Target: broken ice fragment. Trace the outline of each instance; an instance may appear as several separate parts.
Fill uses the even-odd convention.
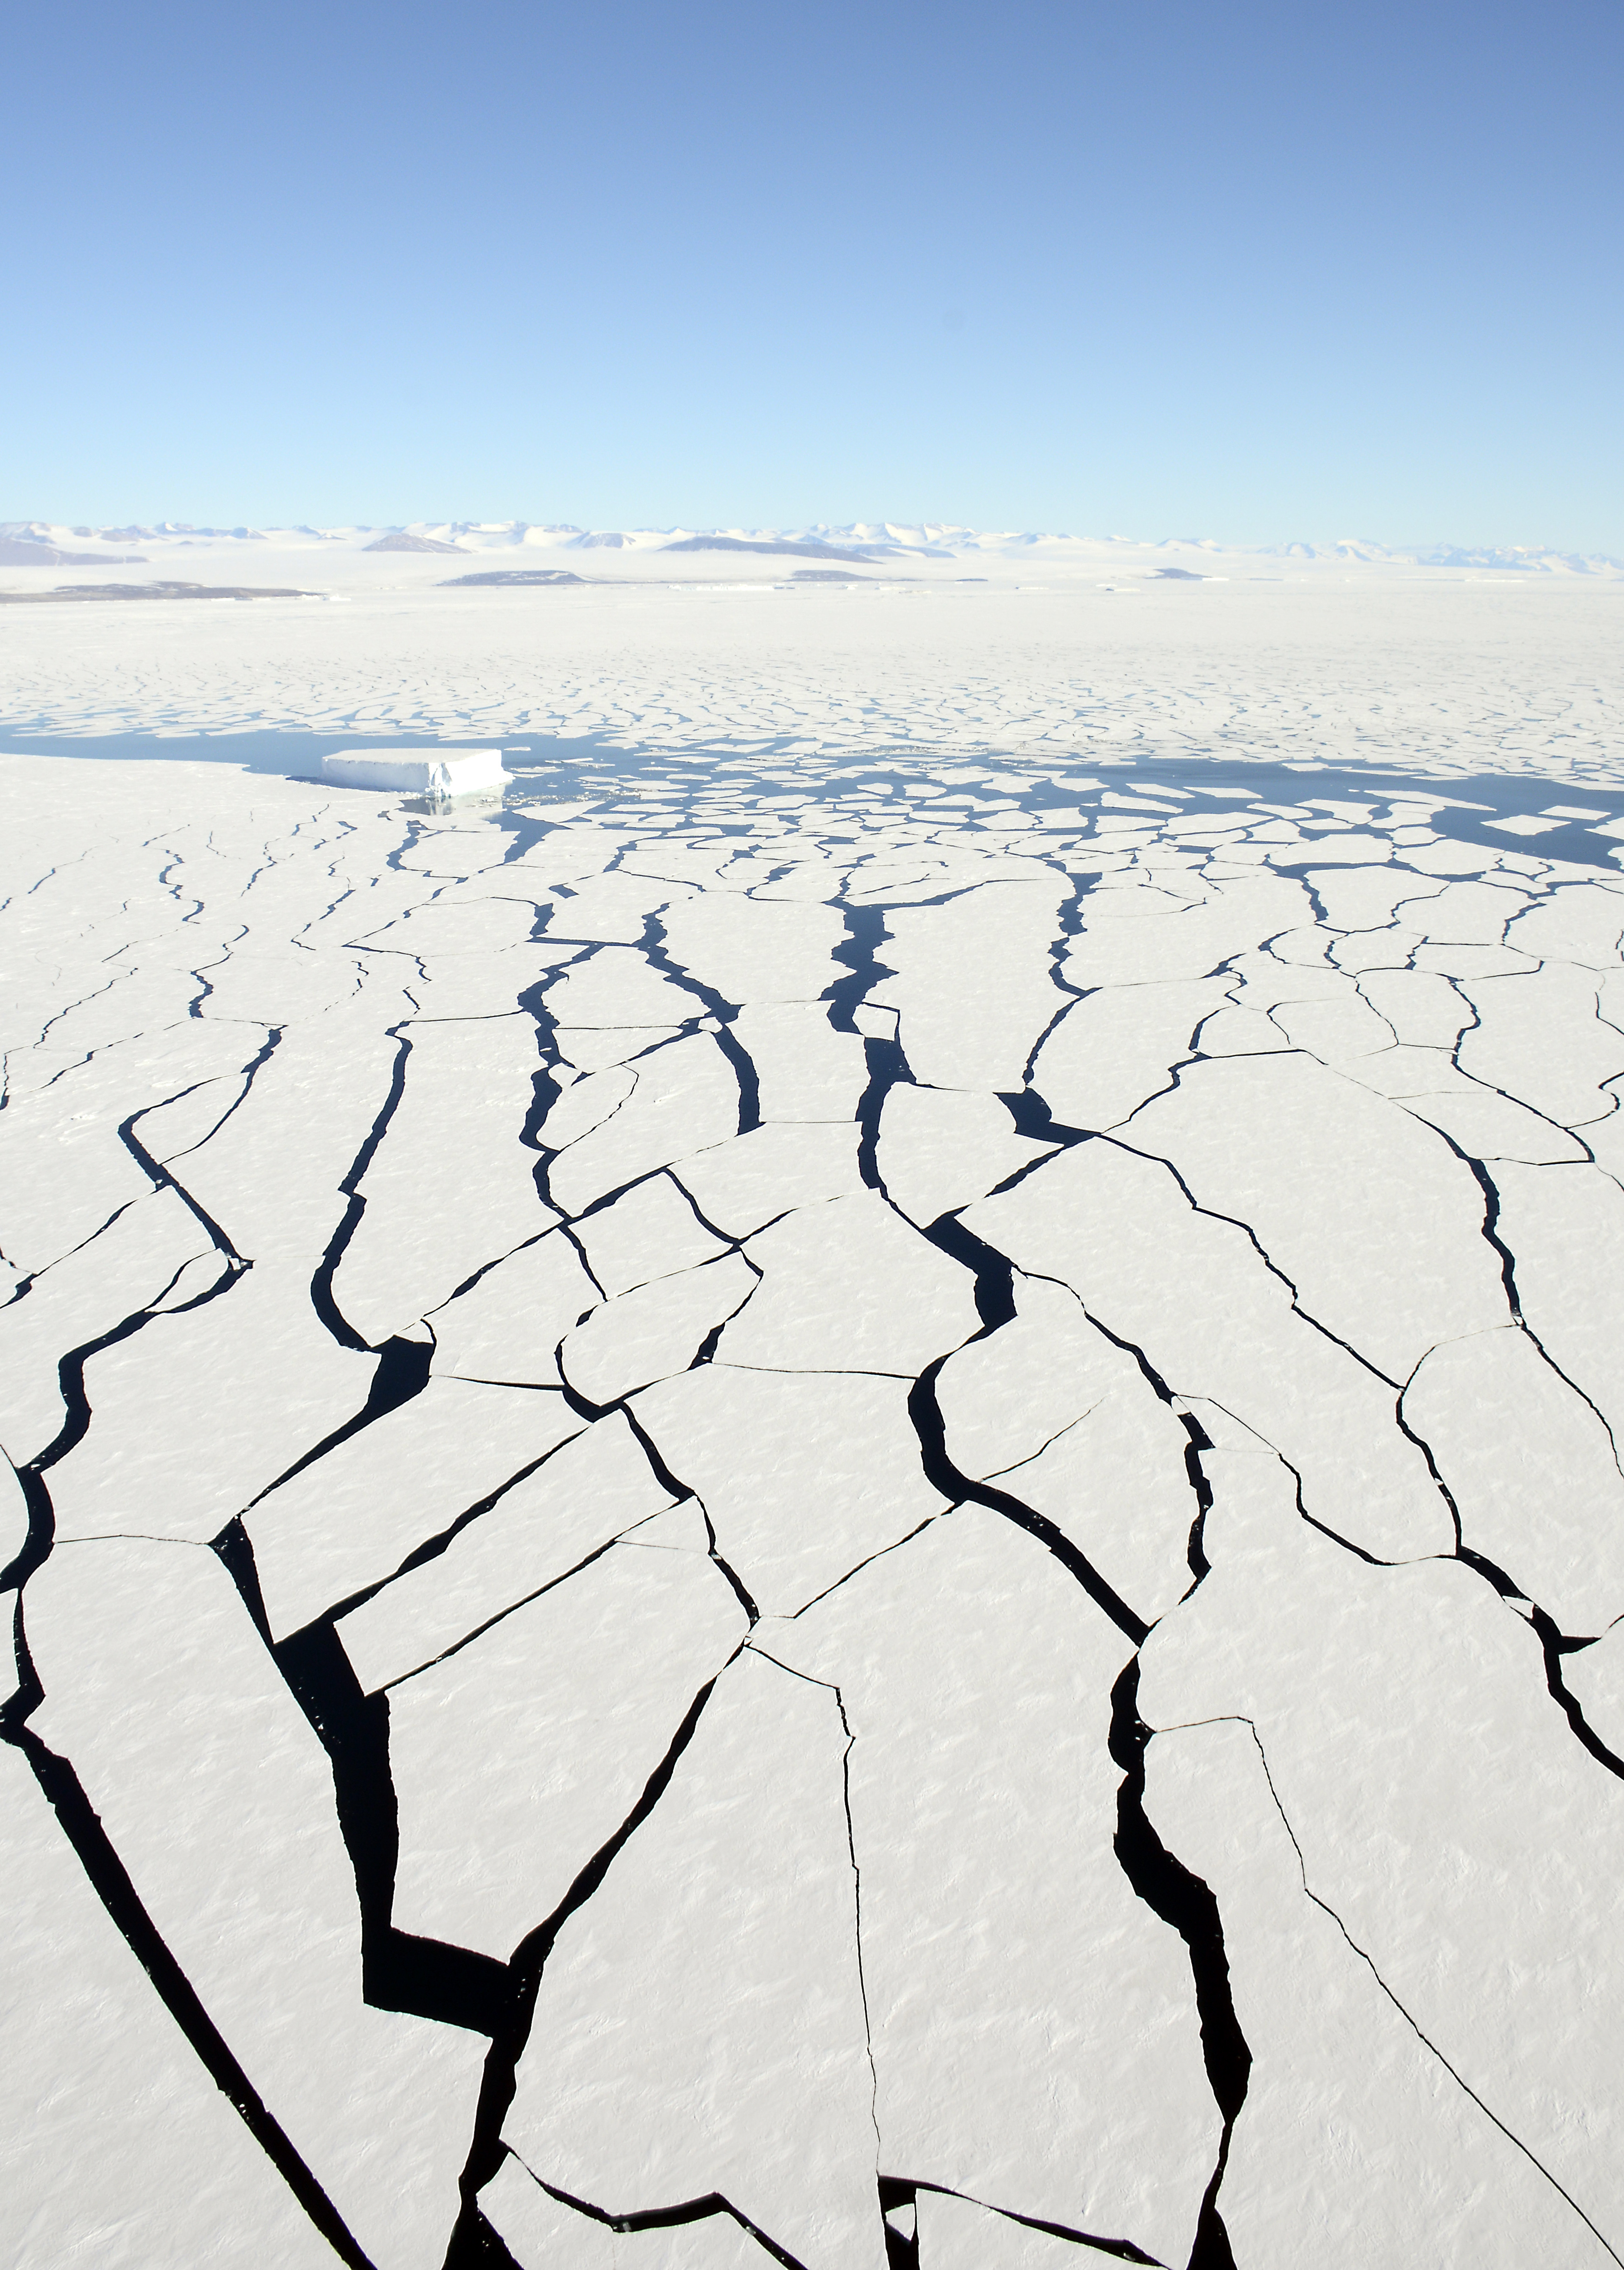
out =
[[[712,1335],[750,1301],[759,1282],[755,1270],[738,1253],[724,1253],[720,1259],[641,1285],[596,1308],[565,1341],[559,1356],[565,1379],[576,1393],[604,1407],[654,1381],[686,1369]]]
[[[626,2214],[718,2192],[808,2270],[882,2270],[885,2256],[873,2180],[875,2136],[857,1935],[857,1885],[848,1835],[844,1784],[845,1732],[834,1694],[747,1653],[721,1677],[658,1806],[615,1859],[600,1893],[565,1925],[542,1977],[529,2042],[503,2132],[524,2159],[562,2189]]]
[[[708,1559],[613,1548],[563,1584],[503,1617],[473,1641],[389,1691],[390,1758],[402,1827],[394,1918],[399,1927],[506,1957],[528,1931],[543,1923],[634,1805],[697,1690],[720,1670],[745,1631],[744,1613],[728,1583]]]

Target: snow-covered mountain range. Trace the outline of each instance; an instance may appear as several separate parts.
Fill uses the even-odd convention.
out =
[[[595,580],[727,568],[754,576],[780,571],[772,563],[938,575],[966,569],[1220,576],[1233,571],[1286,575],[1336,568],[1427,568],[1465,573],[1611,577],[1624,575],[1624,561],[1608,555],[1565,553],[1546,546],[1471,547],[1442,543],[1390,547],[1364,538],[1257,546],[1224,545],[1209,538],[1172,537],[1153,540],[977,529],[946,523],[855,523],[789,529],[687,529],[589,530],[569,523],[540,524],[517,520],[418,522],[395,526],[216,528],[174,522],[94,528],[36,520],[0,522],[0,568],[141,566],[195,550],[241,554],[252,551],[447,556],[523,553],[570,556],[581,575]]]

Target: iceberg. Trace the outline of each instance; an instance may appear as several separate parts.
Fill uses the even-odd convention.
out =
[[[501,748],[446,749],[431,746],[421,748],[342,751],[327,754],[322,760],[322,778],[333,784],[438,797],[449,797],[481,791],[500,791],[512,777],[503,767]]]

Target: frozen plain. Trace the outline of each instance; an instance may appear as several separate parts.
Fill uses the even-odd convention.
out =
[[[1096,2253],[1173,2265],[1601,2264],[1624,2256],[1624,1979],[1613,1922],[1624,1841],[1624,881],[1615,582],[1433,575],[1383,562],[1206,561],[1227,583],[1104,582],[991,562],[985,587],[757,588],[438,590],[445,562],[345,553],[348,605],[39,607],[6,616],[3,1353],[19,1688],[6,1711],[4,2232],[19,2264],[502,2265],[1042,2270]],[[515,791],[449,812],[299,779],[300,753],[376,733],[506,745]]]

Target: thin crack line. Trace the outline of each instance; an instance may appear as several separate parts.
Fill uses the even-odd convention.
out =
[[[1331,1920],[1350,1948],[1368,1968],[1379,1988],[1412,2031],[1491,2123],[1520,2152],[1576,2214],[1614,2262],[1624,2261],[1574,2197],[1515,2131],[1502,2120],[1431,2038],[1383,1978],[1373,1958],[1355,1940],[1339,1914],[1309,1886],[1302,1849],[1276,1788],[1264,1747],[1254,1720],[1242,1712],[1220,1714],[1217,1718],[1185,1722],[1156,1730],[1168,1732],[1210,1724],[1235,1723],[1246,1725],[1256,1745],[1272,1800],[1293,1845],[1305,1896]]]
[[[864,1964],[862,1912],[862,1879],[851,1799],[850,1764],[856,1739],[846,1710],[842,1691],[837,1682],[820,1680],[770,1654],[769,1650],[747,1643],[753,1652],[790,1675],[832,1694],[846,1740],[842,1755],[842,1785],[849,1855],[854,1886],[855,1955],[860,1999],[864,2015],[865,2052],[870,2072],[870,2118],[875,2132],[876,2171],[883,2143],[878,2111],[879,2081],[873,2051],[872,2027]]]

